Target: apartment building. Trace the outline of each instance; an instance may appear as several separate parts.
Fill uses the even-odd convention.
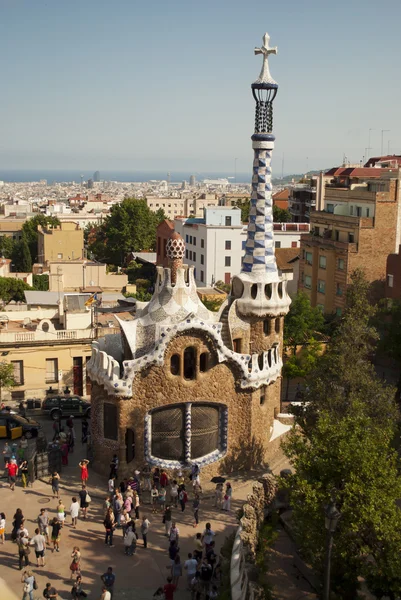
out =
[[[38,262],[43,263],[59,259],[70,260],[75,260],[83,258],[84,254],[84,235],[83,231],[77,223],[70,221],[65,221],[54,227],[50,226],[44,227],[38,226]]]
[[[163,210],[167,218],[171,220],[178,216],[183,216],[187,217],[194,216],[203,216],[203,209],[218,204],[218,198],[216,194],[201,194],[200,197],[195,198],[183,195],[180,197],[169,197],[165,198],[161,197],[154,197],[150,196],[145,199],[150,210],[156,212],[161,209]]]
[[[305,178],[299,182],[291,185],[289,189],[288,205],[288,209],[292,216],[292,220],[299,223],[310,222],[311,213],[316,210],[322,210],[324,205],[324,200],[325,186],[333,177],[329,174],[321,172],[320,174]]]
[[[389,254],[396,252],[401,241],[400,174],[397,169],[359,168],[338,168],[328,172],[333,181],[325,186],[324,209],[311,214],[311,233],[301,237],[301,251],[299,289],[307,293],[313,306],[318,306],[325,313],[334,313],[341,315],[345,305],[345,293],[352,272],[357,268],[363,269],[369,282],[374,283],[377,294],[384,294],[387,258]]]
[[[48,264],[49,286],[49,291],[84,291],[88,288],[95,288],[98,290],[121,292],[128,284],[128,276],[124,274],[107,273],[107,265],[104,263],[82,259],[84,260],[70,260],[50,261]]]

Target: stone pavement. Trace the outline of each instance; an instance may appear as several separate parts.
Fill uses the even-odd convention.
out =
[[[103,501],[107,494],[105,478],[94,473],[89,466],[88,490],[93,498],[87,520],[80,519],[76,530],[71,529],[69,515],[62,531],[59,554],[47,551],[46,566],[37,568],[33,551],[30,556],[39,587],[34,597],[41,598],[46,581],[51,581],[64,599],[70,598],[71,581],[69,568],[73,546],[78,545],[81,551],[84,588],[94,598],[99,598],[101,586],[100,575],[111,565],[116,575],[116,592],[113,600],[122,600],[130,597],[140,600],[151,599],[156,588],[164,584],[169,571],[168,545],[164,534],[161,513],[152,514],[145,495],[140,515],[146,514],[151,522],[148,548],[144,549],[139,541],[136,554],[132,557],[125,557],[121,531],[117,530],[113,549],[104,544],[103,512]],[[194,530],[190,501],[184,513],[175,508],[173,515],[180,530],[180,553],[182,562],[186,560],[188,552],[193,550],[195,533],[203,531],[206,522],[210,521],[216,534],[217,551],[225,538],[237,525],[235,514],[252,489],[252,477],[260,474],[250,474],[230,477],[233,488],[232,512],[228,514],[214,508],[210,493],[213,487],[204,481],[205,493],[201,501],[200,516],[200,525]],[[34,535],[37,517],[41,507],[47,507],[51,517],[55,515],[57,500],[52,499],[49,482],[36,481],[31,489],[24,490],[18,485],[13,493],[3,479],[0,484],[0,512],[5,512],[7,519],[6,532],[10,534],[13,514],[17,508],[21,508],[26,518],[26,523],[30,536]],[[78,443],[74,453],[69,456],[69,466],[64,468],[61,476],[60,495],[65,505],[68,516],[72,496],[80,490],[80,483],[78,462],[85,454],[86,448]],[[0,561],[3,566],[2,575],[13,590],[22,595],[21,573],[18,569],[17,548],[8,538],[6,543],[0,547]],[[184,576],[180,581],[176,600],[183,600],[190,597],[185,590]],[[277,461],[272,470],[277,473],[288,465],[285,459]],[[47,432],[51,431],[51,421],[41,419]],[[80,426],[77,422],[77,438],[80,437]]]

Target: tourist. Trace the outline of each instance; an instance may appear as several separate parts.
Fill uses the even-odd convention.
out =
[[[201,596],[200,578],[200,574],[198,570],[197,570],[190,583],[191,600],[200,600]]]
[[[152,486],[151,483],[151,469],[149,465],[147,464],[146,463],[142,470],[142,474],[144,481],[144,491],[150,491]]]
[[[55,551],[59,552],[59,545],[61,534],[61,529],[62,525],[57,518],[58,517],[54,517],[51,523],[52,530],[51,534],[51,538],[53,545],[53,553],[55,549]]]
[[[186,493],[185,486],[182,486],[182,488],[180,492],[179,493],[179,502],[181,507],[181,511],[184,512],[186,504],[188,500],[187,491]]]
[[[179,579],[182,575],[182,565],[181,563],[179,554],[177,554],[172,565],[171,571],[172,577],[172,582],[176,587],[177,589],[178,585]]]
[[[171,501],[175,508],[176,506],[177,508],[178,500],[178,485],[176,480],[173,480],[173,481],[170,487],[170,495]]]
[[[170,542],[170,543],[168,551],[169,553],[169,558],[171,562],[171,566],[174,562],[175,558],[179,552],[179,548],[176,540],[174,540]]]
[[[108,567],[107,572],[102,575],[101,579],[104,584],[106,591],[110,592],[110,597],[112,598],[113,597],[113,593],[115,581],[115,575],[114,575],[112,567]]]
[[[34,590],[36,582],[34,577],[32,571],[29,570],[24,572],[22,575],[21,582],[24,583],[23,592],[23,600],[34,600]]]
[[[139,495],[137,491],[133,491],[132,503],[135,511],[135,518],[138,519],[139,519],[139,512],[140,502]]]
[[[168,538],[172,524],[172,520],[171,507],[167,505],[163,516],[163,522],[165,525],[165,534]]]
[[[140,486],[141,486],[140,481],[140,471],[136,470],[134,472],[133,482],[132,480],[131,484],[131,488],[138,493],[139,496],[141,491]]]
[[[59,498],[59,489],[60,475],[55,471],[54,471],[51,477],[51,484],[53,496],[53,500],[55,497]]]
[[[58,503],[57,510],[56,508],[57,513],[57,517],[62,526],[64,525],[65,517],[65,507],[61,499],[60,499]]]
[[[24,489],[27,487],[28,464],[26,460],[22,460],[19,465],[19,469],[21,476],[22,485]]]
[[[221,509],[222,508],[223,496],[223,484],[219,482],[216,486],[215,491],[215,501],[214,506],[219,508]]]
[[[214,572],[215,566],[217,558],[217,556],[215,552],[215,541],[213,540],[210,544],[210,545],[206,552],[206,557],[209,564],[211,565],[212,569],[212,575]]]
[[[78,574],[71,590],[71,596],[72,600],[78,600],[82,597],[86,598],[88,594],[84,592],[82,588],[82,576]]]
[[[161,512],[164,511],[165,507],[166,499],[166,491],[165,487],[160,487],[158,494],[158,503],[160,507]]]
[[[106,586],[103,586],[102,588],[102,592],[100,597],[99,600],[111,600],[111,596],[112,598],[110,591],[108,591]]]
[[[91,499],[87,491],[86,486],[84,483],[79,493],[80,503],[80,507],[83,515],[83,519],[87,519],[87,512]]]
[[[107,496],[106,498],[103,506],[104,510],[104,515],[106,514],[108,509],[111,507],[112,507],[112,501],[111,496]]]
[[[179,471],[177,475],[177,482],[179,487],[182,486],[180,487],[184,486],[185,482],[185,479],[183,474],[182,471]]]
[[[213,585],[211,590],[209,590],[209,600],[216,600],[218,596],[218,589],[216,585]]]
[[[35,535],[28,544],[34,546],[37,563],[37,567],[45,566],[45,557],[44,559],[46,544],[46,540],[44,536],[40,533],[40,529],[36,527],[35,531]]]
[[[83,417],[81,424],[82,431],[81,434],[81,442],[82,444],[87,443],[88,433],[88,423],[85,417]]]
[[[1,544],[4,544],[5,540],[5,533],[6,521],[6,517],[4,512],[1,512],[0,515],[0,536]]]
[[[50,543],[49,536],[49,532],[48,528],[49,522],[49,517],[47,509],[41,507],[40,512],[40,513],[37,520],[39,529],[41,534],[46,538],[46,542],[49,544]]]
[[[165,470],[162,469],[160,475],[160,486],[166,488],[168,487],[169,481],[168,477],[165,471]]]
[[[15,484],[18,473],[18,466],[15,462],[9,461],[6,466],[8,473],[8,478],[10,486],[10,490],[15,491]]]
[[[113,507],[114,517],[116,522],[116,526],[120,528],[120,519],[123,506],[123,502],[122,497],[119,491],[117,491],[114,497],[113,502]]]
[[[108,483],[108,491],[110,495],[114,495],[115,489],[115,476],[113,476],[109,478]]]
[[[7,440],[4,446],[2,452],[3,454],[5,467],[7,467],[7,464],[10,462],[12,453],[11,448],[8,442]]]
[[[118,470],[119,462],[117,454],[114,454],[112,459],[110,463],[110,472],[109,479],[116,478],[117,478],[118,474]]]
[[[194,558],[198,561],[202,559],[203,553],[202,533],[197,533],[195,539],[195,543]]]
[[[193,527],[197,527],[197,526],[199,523],[199,510],[200,502],[199,495],[196,494],[194,499],[193,502],[193,510],[194,520]]]
[[[79,514],[80,505],[76,497],[72,497],[72,501],[70,506],[70,510],[71,522],[73,528],[76,529],[77,521]]]
[[[232,488],[230,483],[226,483],[226,489],[223,501],[223,510],[226,511],[230,511],[231,503],[232,492]]]
[[[175,522],[173,522],[171,527],[169,531],[169,542],[176,541],[177,545],[178,545],[179,541],[179,530],[177,527]]]
[[[133,501],[133,496],[126,494],[126,496],[124,502],[124,508],[129,515],[131,514]]]
[[[158,491],[156,484],[154,483],[152,488],[151,491],[151,499],[152,513],[156,513],[157,511]]]
[[[105,518],[103,522],[105,530],[105,544],[111,546],[109,547],[113,547],[113,534],[115,527],[115,519],[112,508],[109,508],[106,514]]]
[[[146,516],[143,516],[141,526],[141,533],[144,545],[144,548],[147,548],[147,537],[150,525],[150,523]]]
[[[60,426],[58,421],[56,419],[53,423],[52,427],[53,431],[53,441],[57,440],[59,435],[60,430]]]
[[[66,422],[66,426],[70,429],[74,426],[74,417],[73,415],[69,415],[71,416],[67,418]]]
[[[81,575],[80,571],[80,567],[81,555],[80,550],[78,546],[74,546],[71,556],[72,560],[70,565],[71,577],[72,578],[77,575]]]
[[[120,515],[120,525],[122,529],[123,537],[124,538],[125,537],[128,525],[131,521],[131,517],[130,516],[125,508],[124,507]]]
[[[89,460],[85,459],[84,459],[78,463],[81,470],[81,479],[82,483],[86,485],[87,484],[88,476],[88,470]]]
[[[74,451],[76,435],[73,421],[71,428],[68,424],[67,420],[67,425],[69,429],[68,434],[68,442],[69,452],[73,453]]]
[[[24,521],[25,520],[21,509],[17,508],[15,513],[13,517],[13,529],[11,535],[12,540],[16,540],[21,525]]]
[[[202,562],[200,566],[200,579],[201,589],[207,599],[209,593],[210,585],[212,577],[212,567],[207,561],[206,557],[204,557]]]
[[[191,590],[191,583],[196,574],[198,562],[197,561],[193,556],[192,553],[188,553],[188,559],[184,562],[184,567],[187,573],[187,586],[188,590]]]
[[[30,552],[29,545],[29,539],[27,535],[26,537],[23,531],[18,534],[17,541],[19,560],[19,570],[22,570],[23,561],[25,562],[25,566],[30,566],[29,557]]]
[[[159,490],[160,484],[160,472],[159,468],[156,467],[153,473],[153,485],[156,486],[156,489]]]
[[[45,589],[43,592],[43,597],[49,600],[52,600],[57,599],[58,595],[57,591],[52,584],[48,582],[46,585]]]
[[[205,546],[206,553],[208,551],[215,536],[215,532],[211,530],[211,524],[206,522],[206,526],[202,536],[202,541]]]
[[[124,544],[125,548],[124,553],[127,555],[131,556],[135,553],[137,541],[136,534],[135,530],[131,527],[128,529],[124,538]]]
[[[172,577],[168,577],[167,580],[167,584],[164,585],[163,589],[165,600],[174,600],[174,592],[176,588],[176,587],[172,582]]]
[[[67,441],[67,438],[64,439],[63,434],[65,435],[63,431],[60,431],[60,435],[59,433],[61,443],[62,463],[63,466],[68,466],[69,445]]]

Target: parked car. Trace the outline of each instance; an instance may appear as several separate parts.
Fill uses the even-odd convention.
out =
[[[12,440],[16,439],[24,435],[28,438],[38,437],[42,426],[36,421],[28,418],[21,417],[20,415],[1,412],[0,415],[0,438],[8,438]]]
[[[53,420],[58,420],[60,417],[73,415],[76,416],[85,416],[86,418],[90,418],[90,413],[91,407],[89,402],[82,400],[79,396],[73,395],[56,395],[45,399],[42,404],[42,409],[45,414],[49,414]]]

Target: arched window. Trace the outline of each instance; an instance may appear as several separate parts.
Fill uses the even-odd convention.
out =
[[[264,405],[265,401],[266,392],[266,388],[267,387],[263,386],[260,391],[260,405]]]
[[[264,356],[262,352],[258,357],[258,365],[260,370],[263,370],[264,364]]]
[[[199,368],[200,372],[205,372],[208,370],[209,356],[207,352],[204,352],[200,354]]]
[[[184,378],[190,380],[195,379],[196,371],[196,351],[194,347],[187,347],[184,352]]]
[[[173,375],[179,375],[180,373],[180,355],[176,354],[171,355],[170,364],[170,370]]]
[[[257,284],[253,284],[251,287],[251,295],[252,299],[256,299],[257,293]]]
[[[126,462],[129,463],[135,458],[135,433],[132,429],[128,429],[127,428],[125,437],[126,451]]]
[[[268,336],[271,332],[271,323],[270,319],[265,319],[263,322],[263,327],[264,335]]]
[[[281,320],[279,317],[275,319],[275,331],[278,335],[280,332],[280,330]]]

